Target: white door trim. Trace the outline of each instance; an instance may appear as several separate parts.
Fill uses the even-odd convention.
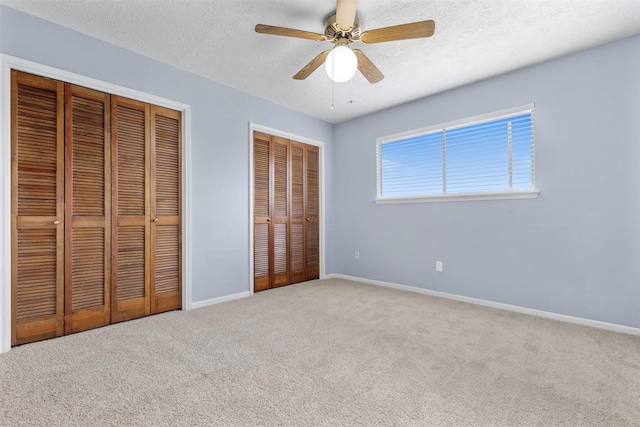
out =
[[[182,280],[183,290],[182,301],[183,311],[191,308],[191,203],[190,199],[191,191],[191,106],[186,104],[125,87],[102,81],[9,55],[0,54],[0,128],[0,163],[2,171],[0,185],[0,264],[1,268],[0,285],[0,353],[8,351],[11,347],[11,183],[10,179],[11,163],[11,119],[10,115],[11,97],[11,70],[18,70],[86,87],[100,91],[133,99],[176,110],[182,112],[182,237]]]
[[[325,157],[324,142],[278,130],[250,122],[249,127],[249,233],[249,293],[254,294],[254,217],[253,213],[254,209],[254,172],[253,163],[254,159],[253,142],[253,132],[257,131],[276,136],[319,147],[319,171],[320,217],[319,221],[320,269],[320,279],[325,279],[325,189]]]

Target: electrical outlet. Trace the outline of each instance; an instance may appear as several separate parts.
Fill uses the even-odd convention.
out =
[[[358,260],[360,259],[360,253],[359,251],[355,251],[355,259]]]
[[[436,261],[436,272],[443,272],[443,262],[441,261]]]

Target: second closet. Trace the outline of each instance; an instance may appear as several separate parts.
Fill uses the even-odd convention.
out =
[[[258,291],[318,278],[319,274],[319,151],[318,147],[259,132],[254,132],[253,138],[254,166],[254,290]]]

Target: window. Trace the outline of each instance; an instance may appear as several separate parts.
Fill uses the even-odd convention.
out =
[[[521,107],[435,126],[425,129],[379,139],[377,143],[377,172],[378,184],[376,201],[380,203],[501,198],[532,198],[538,195],[535,189],[534,105]]]

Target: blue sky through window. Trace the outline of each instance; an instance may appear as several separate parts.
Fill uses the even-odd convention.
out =
[[[532,114],[528,112],[505,118],[440,130],[420,135],[382,143],[380,147],[380,197],[405,197],[451,193],[524,190],[533,188],[533,151]]]

